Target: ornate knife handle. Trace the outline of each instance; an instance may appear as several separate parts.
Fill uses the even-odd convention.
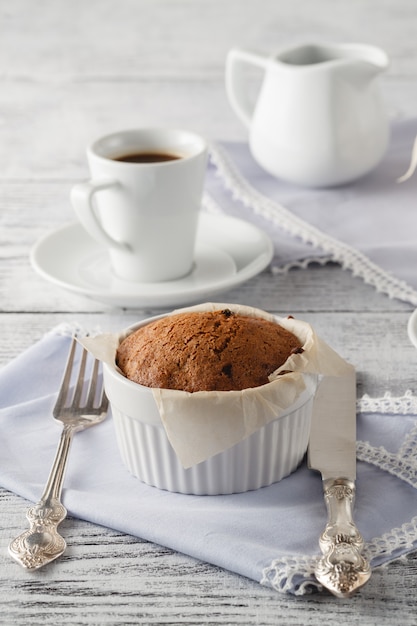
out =
[[[323,554],[318,563],[315,570],[316,578],[337,597],[349,597],[369,580],[371,573],[370,565],[361,553],[365,542],[353,521],[352,513],[355,496],[355,482],[345,479],[328,479],[323,482],[325,500],[328,513],[328,522],[319,540],[320,548]]]

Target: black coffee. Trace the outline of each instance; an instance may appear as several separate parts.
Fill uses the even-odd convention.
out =
[[[140,152],[138,153],[134,153],[123,155],[118,157],[114,157],[113,160],[132,163],[156,163],[169,161],[173,160],[177,160],[181,158],[180,156],[168,153],[152,152]]]

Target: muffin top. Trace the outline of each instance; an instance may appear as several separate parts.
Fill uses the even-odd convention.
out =
[[[285,362],[292,353],[302,351],[302,346],[296,336],[276,323],[260,318],[249,317],[234,313],[228,309],[211,312],[185,312],[165,317],[150,323],[133,332],[121,342],[117,351],[116,362],[123,374],[129,379],[144,386],[181,390],[189,392],[206,391],[228,391],[260,386],[268,382],[268,376]]]

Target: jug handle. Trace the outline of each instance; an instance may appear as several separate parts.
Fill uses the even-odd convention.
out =
[[[236,114],[246,127],[250,127],[253,110],[253,106],[247,96],[245,86],[245,81],[244,68],[245,64],[253,65],[261,68],[265,70],[269,62],[268,58],[256,53],[234,48],[228,52],[226,63],[226,92],[231,106]]]

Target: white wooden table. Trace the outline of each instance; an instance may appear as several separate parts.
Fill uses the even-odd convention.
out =
[[[298,0],[107,0],[0,0],[0,364],[5,364],[61,321],[77,321],[87,327],[116,330],[156,311],[152,310],[115,310],[58,289],[33,273],[27,257],[31,246],[42,234],[75,218],[69,203],[70,185],[87,176],[84,148],[91,139],[116,129],[148,125],[168,125],[188,127],[213,139],[245,139],[245,132],[229,108],[224,91],[224,62],[227,49],[238,44],[269,52],[286,45],[313,40],[362,41],[382,46],[391,58],[391,71],[381,80],[391,118],[407,118],[417,114],[417,48],[415,44],[417,17],[414,0],[381,3],[377,0],[341,2]],[[324,625],[342,621],[351,624],[416,624],[415,603],[417,559],[414,555],[376,571],[367,586],[350,601],[342,601],[325,594],[302,598],[282,595],[236,575],[144,541],[70,518],[61,526],[70,546],[62,559],[43,570],[28,575],[7,556],[7,543],[23,525],[27,502],[1,489],[0,559],[0,624],[248,624]],[[293,271],[279,277],[266,272],[222,296],[224,300],[252,305],[280,314],[291,313],[311,322],[325,339],[358,367],[359,393],[378,396],[389,390],[394,396],[416,391],[417,353],[408,340],[405,327],[413,306],[390,299],[333,265]]]

